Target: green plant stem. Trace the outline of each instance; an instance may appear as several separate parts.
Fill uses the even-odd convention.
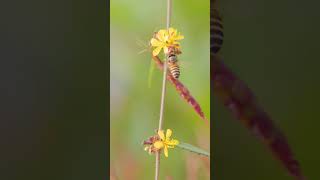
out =
[[[167,74],[167,64],[165,59],[164,61],[163,79],[162,88],[161,103],[160,107],[160,111],[159,126],[158,130],[162,130],[163,122],[164,107],[165,101],[166,86]],[[172,2],[172,0],[167,0],[167,13],[166,28],[169,29],[171,20]],[[156,154],[156,163],[155,176],[155,180],[158,180],[159,178],[160,160],[160,153],[159,150]]]

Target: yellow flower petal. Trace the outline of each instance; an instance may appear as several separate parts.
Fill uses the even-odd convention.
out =
[[[166,134],[166,140],[167,140],[171,137],[172,133],[172,130],[171,129],[167,129]]]
[[[158,134],[161,139],[162,140],[163,140],[164,142],[165,138],[163,130],[159,130],[158,133]]]
[[[163,43],[158,40],[154,38],[152,38],[150,42],[152,46],[163,46]]]
[[[151,40],[150,42],[151,46],[155,47],[155,49],[153,51],[153,55],[155,56],[159,54],[163,47],[164,49],[164,53],[167,54],[168,52],[168,48],[171,47],[180,48],[179,42],[177,42],[185,37],[179,34],[178,33],[177,29],[171,28],[167,29],[162,29],[157,32]]]
[[[159,41],[164,42],[165,42],[165,38],[167,35],[168,37],[167,32],[166,30],[159,30],[159,31],[156,36],[157,37]]]
[[[179,44],[181,43],[177,41],[173,41],[172,43],[173,45],[178,44]]]
[[[162,48],[162,46],[159,46],[153,50],[153,56],[157,56],[160,52]]]
[[[182,35],[177,35],[179,36],[175,36],[174,39],[175,40],[180,40],[184,39],[184,36]]]
[[[168,150],[167,146],[164,146],[164,154],[167,158],[168,156]]]
[[[157,141],[152,145],[157,149],[159,149],[163,148],[164,145],[162,141]]]
[[[171,37],[176,36],[177,32],[177,30],[173,28],[169,28],[169,34]]]
[[[174,146],[179,144],[179,141],[174,139],[171,140],[165,143],[168,145],[170,145]]]

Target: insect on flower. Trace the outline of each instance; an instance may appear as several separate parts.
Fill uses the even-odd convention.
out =
[[[172,28],[167,29],[169,30],[163,29],[159,30],[150,41],[151,45],[152,46],[156,48],[153,51],[153,56],[157,56],[163,48],[165,54],[169,53],[168,52],[169,47],[180,49],[180,43],[177,41],[184,39],[184,36],[180,35],[180,33],[178,33],[176,29]]]
[[[180,75],[180,68],[178,64],[177,54],[181,54],[180,50],[176,48],[170,47],[168,49],[168,53],[167,58],[168,68],[172,76],[176,79],[178,79]]]
[[[156,33],[154,35],[150,42],[152,46],[156,48],[153,51],[153,56],[157,56],[163,48],[165,54],[168,61],[168,67],[171,74],[175,79],[178,79],[180,75],[180,68],[178,64],[178,60],[177,55],[181,53],[180,49],[180,45],[178,41],[183,39],[185,37],[179,34],[178,34],[177,30],[173,28],[169,28],[168,30],[164,30],[164,29],[160,30]]]

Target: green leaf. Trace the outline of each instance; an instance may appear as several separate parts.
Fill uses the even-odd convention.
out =
[[[206,151],[192,145],[185,143],[181,142],[177,145],[176,146],[178,147],[184,150],[185,150],[201,155],[205,156],[210,157],[210,153],[206,152]]]
[[[152,60],[151,59],[150,65],[148,79],[148,88],[151,88],[152,80],[153,73],[155,68],[155,62]]]

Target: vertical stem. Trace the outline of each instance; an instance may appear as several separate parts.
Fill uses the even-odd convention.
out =
[[[172,6],[172,0],[167,0],[167,13],[166,28],[169,29],[170,28],[171,20]]]
[[[162,129],[163,121],[164,108],[165,100],[166,87],[167,73],[167,65],[166,60],[165,58],[164,63],[163,77],[162,88],[161,102],[160,111],[159,126],[158,130],[160,130]],[[167,19],[166,27],[168,30],[170,26],[171,16],[172,0],[167,0]]]
[[[159,174],[160,160],[160,154],[158,151],[156,154],[156,165],[155,176],[155,180],[158,180],[159,178]]]
[[[158,130],[162,130],[163,120],[164,109],[165,99],[166,88],[167,72],[167,66],[166,59],[165,57],[164,63],[162,88],[161,102],[160,107],[160,112],[159,125]],[[171,18],[172,4],[172,0],[167,0],[167,15],[166,24],[166,28],[169,29],[170,25]],[[160,159],[160,154],[158,151],[156,154],[156,163],[155,176],[155,180],[158,180],[159,178]]]

